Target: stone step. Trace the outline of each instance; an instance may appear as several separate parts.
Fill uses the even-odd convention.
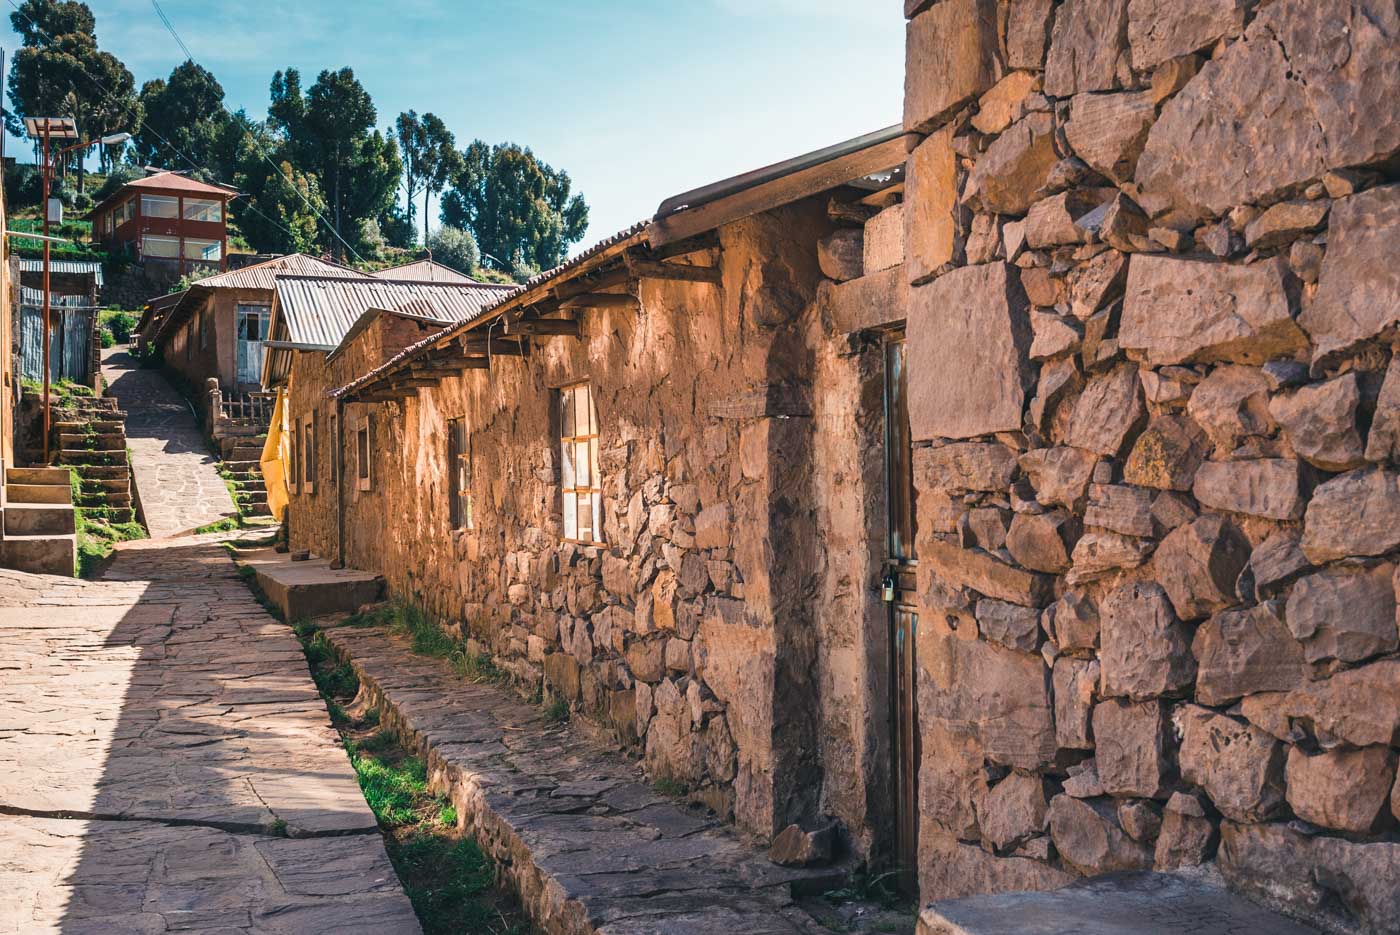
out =
[[[248,504],[241,512],[246,516],[271,516],[270,508],[266,502]]]
[[[97,519],[112,523],[129,523],[135,521],[135,509],[130,506],[114,506],[83,508],[85,513],[93,519]]]
[[[28,573],[75,577],[76,535],[7,535],[0,542],[0,566]]]
[[[18,484],[12,483],[6,485],[6,500],[10,503],[72,505],[72,487],[68,484],[61,485],[53,484]]]
[[[225,472],[228,479],[234,483],[249,482],[260,484],[264,483],[264,478],[261,472],[253,471],[244,471],[240,472]]]
[[[130,470],[127,464],[81,464],[72,466],[81,479],[85,481],[94,480],[125,480],[129,482],[130,476]]]
[[[104,420],[57,421],[53,422],[53,428],[60,432],[82,433],[89,428],[99,433],[124,434],[125,424],[123,420]]]
[[[116,433],[59,433],[58,438],[61,449],[101,450],[99,451],[126,450],[126,439],[124,434]]]
[[[231,473],[249,472],[254,470],[261,471],[260,462],[256,460],[248,461],[246,460],[242,461],[231,460],[222,462],[225,470]]]
[[[66,468],[42,466],[38,467],[11,467],[6,470],[5,477],[6,483],[13,484],[38,485],[69,485],[70,471]]]
[[[127,461],[127,454],[126,450],[103,452],[64,448],[59,451],[59,461],[65,464],[99,466],[106,466],[125,465]]]
[[[229,455],[228,463],[247,462],[251,462],[256,463],[260,461],[262,450],[262,446],[237,446],[232,449]]]
[[[84,494],[103,493],[124,493],[129,491],[130,487],[129,476],[109,479],[80,479],[80,488]]]
[[[93,494],[85,494],[80,497],[77,505],[85,508],[120,507],[131,507],[132,499],[129,493],[117,492],[101,492]]]
[[[75,511],[71,505],[58,505],[43,503],[9,503],[4,510],[4,524],[5,536],[61,536],[76,533]]]

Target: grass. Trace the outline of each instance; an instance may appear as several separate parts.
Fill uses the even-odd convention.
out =
[[[497,889],[497,869],[475,840],[458,829],[458,814],[451,801],[430,791],[425,762],[402,747],[395,733],[381,726],[380,712],[372,707],[355,716],[348,709],[360,688],[352,667],[340,660],[324,633],[308,622],[298,620],[291,625],[302,646],[310,670],[349,757],[365,799],[382,827],[390,859],[427,935],[468,932],[483,935],[529,935],[534,931],[517,907]],[[422,615],[402,615],[400,606],[384,605],[362,616],[373,621],[404,627],[424,625]]]
[[[685,795],[686,790],[684,786],[675,780],[668,777],[663,777],[653,781],[653,789],[659,794],[674,797]]]
[[[560,724],[567,723],[570,718],[570,704],[562,698],[555,697],[545,706],[543,711],[545,719],[552,724]]]
[[[64,379],[50,382],[50,393],[53,398],[64,399],[79,397],[91,397],[95,395],[91,387]],[[27,393],[41,396],[43,392],[43,385],[41,381],[25,378],[21,380],[23,389]]]
[[[231,516],[198,528],[194,531],[195,535],[200,535],[233,531],[244,528],[240,516]]]
[[[147,531],[137,522],[111,522],[111,511],[106,508],[89,508],[75,507],[76,548],[75,555],[75,574],[82,578],[90,578],[98,573],[119,542],[143,539],[147,537]],[[82,496],[82,482],[76,471],[69,470],[73,503],[78,504]]]

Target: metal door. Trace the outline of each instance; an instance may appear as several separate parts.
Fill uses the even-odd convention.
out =
[[[905,343],[902,333],[888,336],[884,344],[885,465],[886,469],[887,534],[883,596],[889,607],[891,722],[896,829],[895,858],[902,887],[911,893],[917,889],[919,736],[917,717],[916,642],[917,626],[914,488],[912,474],[912,447],[909,424]]]

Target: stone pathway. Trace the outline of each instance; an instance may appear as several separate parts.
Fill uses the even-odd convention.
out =
[[[178,930],[287,933],[417,933],[419,927],[292,633],[257,605],[218,541],[206,537],[129,543],[120,548],[102,580],[89,582],[0,571],[0,932],[162,932]]]
[[[406,641],[375,628],[338,627],[325,630],[334,648],[351,662],[382,719],[425,756],[435,787],[449,794],[459,813],[510,880],[531,918],[550,935],[639,935],[663,932],[669,935],[782,935],[827,932],[793,902],[794,890],[814,895],[837,886],[832,870],[803,871],[780,868],[740,841],[730,828],[645,786],[637,766],[586,739],[579,730],[547,724],[540,710],[503,688],[459,679],[445,661],[413,655]]]
[[[135,487],[150,536],[156,539],[186,533],[236,513],[236,508],[187,402],[156,369],[145,369],[124,350],[112,348],[103,352],[103,374],[108,383],[108,393],[116,397],[127,414],[126,430]]]

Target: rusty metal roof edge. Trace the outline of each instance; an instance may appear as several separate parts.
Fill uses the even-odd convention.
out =
[[[328,362],[338,357],[344,349],[370,325],[374,320],[383,315],[392,315],[425,323],[446,326],[454,324],[451,320],[433,317],[409,311],[390,309],[371,306],[362,313],[351,326],[339,343],[327,355]]]

